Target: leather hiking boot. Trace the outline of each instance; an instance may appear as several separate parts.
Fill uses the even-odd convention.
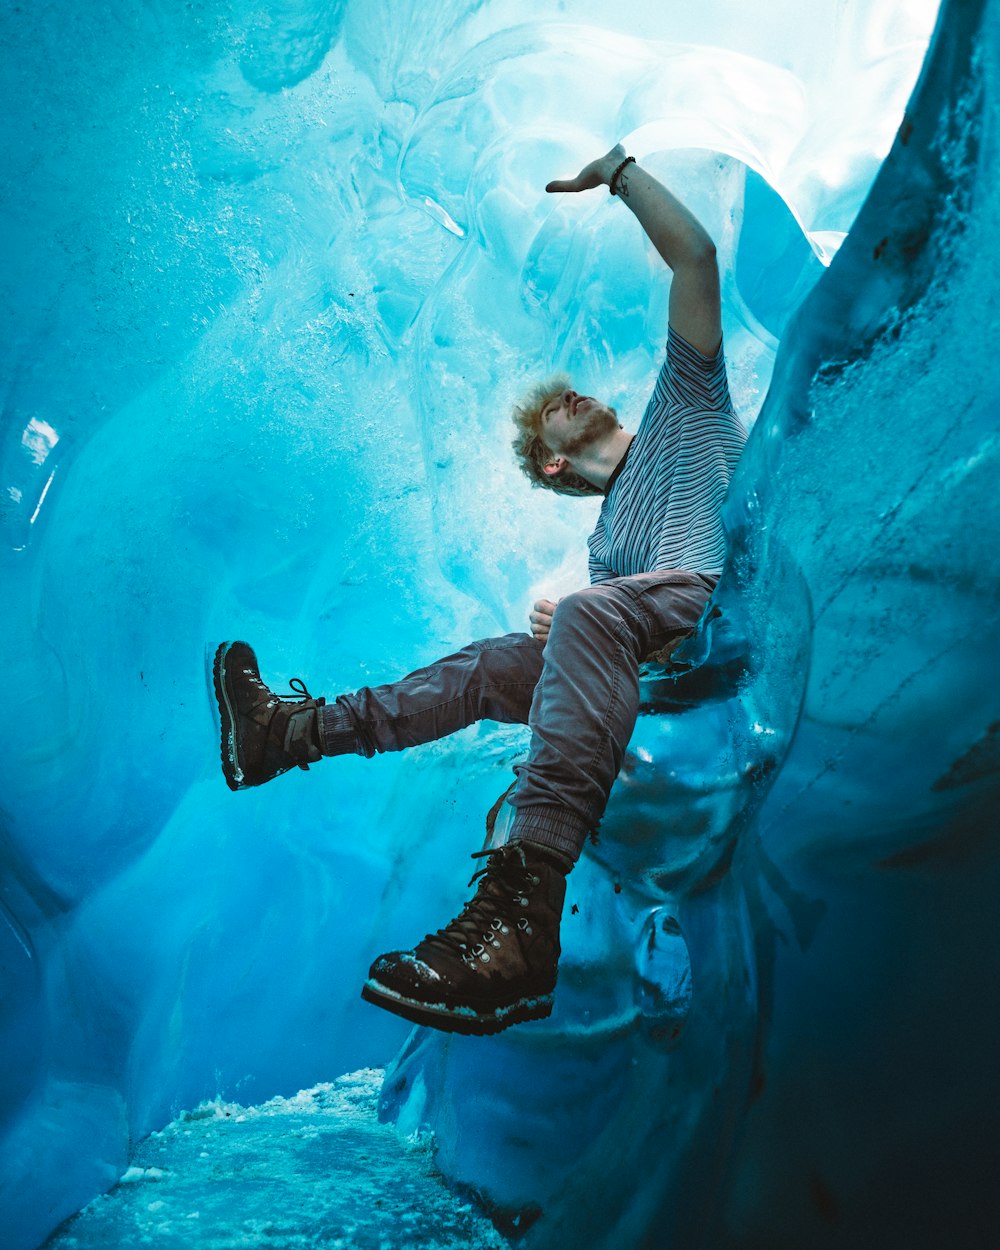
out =
[[[294,678],[290,684],[293,694],[284,696],[275,693],[262,681],[254,652],[246,642],[235,641],[221,644],[216,651],[213,669],[216,696],[221,716],[221,754],[223,771],[229,788],[234,791],[263,784],[295,767],[305,769],[322,758],[318,709],[325,703],[325,699],[312,699],[302,682]]]
[[[449,1032],[478,1035],[494,1034],[514,1024],[546,1017],[551,1013],[560,952],[559,927],[570,860],[556,851],[526,843],[513,843],[475,856],[489,855],[488,865],[472,876],[480,881],[475,895],[451,924],[424,939],[414,950],[381,955],[373,964],[361,996],[368,1001],[415,1022]]]

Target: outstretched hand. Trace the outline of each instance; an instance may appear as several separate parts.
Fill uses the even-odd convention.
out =
[[[619,144],[614,147],[606,154],[584,167],[576,177],[568,180],[555,180],[548,183],[545,188],[546,192],[577,192],[609,184],[612,175],[617,167],[625,158],[625,148]]]

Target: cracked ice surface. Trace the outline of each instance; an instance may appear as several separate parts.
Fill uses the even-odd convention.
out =
[[[767,1213],[783,1210],[789,1245],[861,1244],[867,1193],[918,1190],[944,1221],[977,1174],[959,1146],[987,1130],[969,1100],[992,1092],[979,1012],[997,957],[988,937],[996,866],[981,835],[997,778],[995,460],[988,334],[995,306],[989,164],[996,125],[973,126],[994,83],[995,5],[953,3],[912,135],[879,199],[818,287],[894,138],[935,17],[933,3],[793,4],[413,3],[122,3],[104,6],[9,5],[0,17],[5,51],[3,425],[0,431],[0,639],[9,712],[2,731],[0,1100],[3,1225],[12,1247],[27,1248],[127,1170],[130,1143],[217,1095],[251,1104],[387,1057],[405,1041],[402,1027],[355,1002],[368,960],[451,916],[489,807],[524,739],[484,728],[402,758],[343,762],[234,798],[219,778],[202,660],[219,637],[249,636],[274,680],[300,675],[325,695],[416,667],[467,638],[522,627],[531,598],[579,584],[591,508],[528,494],[507,458],[506,403],[537,371],[560,365],[636,419],[652,382],[665,323],[666,285],[630,221],[606,195],[556,202],[540,188],[618,138],[678,187],[719,239],[732,391],[749,424],[779,369],[729,505],[737,556],[686,676],[652,674],[644,718],[603,839],[574,876],[565,963],[554,1020],[485,1045],[412,1037],[387,1084],[385,1110],[436,1126],[442,1167],[507,1212],[531,1209],[539,1246],[573,1228],[596,1244],[641,1244],[651,1228],[691,1246],[712,1211],[714,1246],[780,1245]]]

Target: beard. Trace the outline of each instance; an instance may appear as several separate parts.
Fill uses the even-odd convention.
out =
[[[587,418],[585,424],[579,432],[565,441],[559,452],[568,459],[572,459],[601,439],[619,428],[617,417],[611,410],[602,407],[594,409]]]

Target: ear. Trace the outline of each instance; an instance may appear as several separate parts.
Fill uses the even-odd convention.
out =
[[[556,477],[564,471],[568,465],[568,461],[563,457],[552,457],[554,458],[543,465],[543,471],[547,477],[553,478]]]

